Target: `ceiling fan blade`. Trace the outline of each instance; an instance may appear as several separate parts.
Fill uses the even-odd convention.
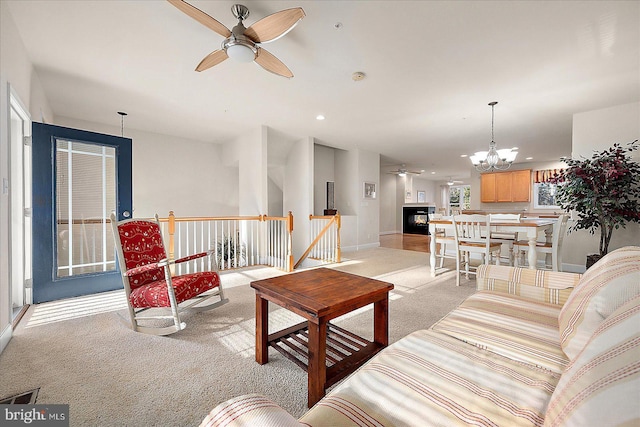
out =
[[[222,62],[228,58],[226,51],[222,50],[217,50],[212,52],[203,59],[197,66],[195,71],[201,72],[210,68]]]
[[[186,2],[182,0],[167,0],[167,1],[186,14],[207,27],[226,38],[231,35],[231,31],[224,25],[209,15]]]
[[[258,52],[254,61],[266,70],[275,74],[288,78],[292,78],[293,74],[288,67],[273,55],[267,51],[263,48],[258,48]]]
[[[263,18],[256,22],[244,31],[244,35],[256,43],[265,43],[273,41],[284,35],[296,26],[295,25],[306,16],[302,8],[298,8],[286,9]]]

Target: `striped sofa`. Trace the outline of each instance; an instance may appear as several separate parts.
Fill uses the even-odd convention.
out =
[[[298,420],[267,398],[259,395],[248,395],[229,400],[215,407],[202,422],[202,426],[465,426],[625,426],[640,425],[640,247],[626,247],[608,254],[583,275],[522,269],[503,266],[480,266],[477,277],[478,291],[429,329],[415,332],[390,345],[340,384]]]

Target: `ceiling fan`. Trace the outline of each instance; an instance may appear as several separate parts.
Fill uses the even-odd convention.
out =
[[[236,4],[232,6],[231,11],[238,20],[238,24],[231,30],[211,16],[182,0],[166,0],[192,18],[224,37],[221,48],[210,53],[196,66],[196,71],[200,72],[208,69],[222,62],[230,57],[241,62],[255,62],[267,71],[284,77],[291,78],[293,74],[286,65],[262,47],[261,44],[271,42],[283,36],[297,25],[296,24],[306,15],[301,7],[282,10],[259,20],[247,29],[242,22],[249,16],[249,10],[245,5]]]
[[[411,171],[407,169],[405,164],[402,164],[399,168],[395,170],[389,171],[386,173],[393,174],[404,177],[408,174],[413,175],[418,175],[422,174],[423,171]]]
[[[457,184],[462,184],[463,182],[464,181],[454,180],[450,177],[449,176],[447,183],[447,185],[451,186]]]

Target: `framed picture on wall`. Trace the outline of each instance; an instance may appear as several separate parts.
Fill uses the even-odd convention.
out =
[[[375,199],[376,197],[376,183],[364,182],[364,194],[363,194],[365,199]]]
[[[417,202],[420,203],[425,203],[426,201],[426,195],[425,191],[417,191]]]

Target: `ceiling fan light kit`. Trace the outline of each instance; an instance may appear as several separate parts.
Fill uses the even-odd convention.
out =
[[[250,62],[254,61],[258,50],[254,47],[246,44],[241,41],[236,40],[232,40],[225,44],[224,49],[226,50],[227,56],[239,62]]]
[[[394,174],[400,177],[405,177],[410,174],[411,175],[421,175],[424,170],[418,171],[413,171],[407,170],[406,165],[402,164],[398,169],[387,172],[390,174]]]
[[[305,15],[303,8],[295,8],[283,10],[261,19],[247,29],[242,22],[249,16],[249,10],[245,5],[236,4],[231,7],[232,14],[238,19],[238,24],[231,30],[211,16],[182,0],[166,0],[187,15],[224,37],[221,48],[208,54],[196,67],[196,71],[200,72],[208,69],[230,58],[239,62],[255,62],[269,72],[292,79],[293,74],[288,67],[273,55],[260,46],[261,44],[275,41],[292,30]]]
[[[505,170],[509,168],[515,159],[518,153],[516,149],[503,149],[497,150],[494,138],[494,107],[499,102],[493,101],[488,104],[492,109],[491,134],[491,139],[490,146],[488,151],[479,151],[469,157],[472,163],[478,171],[482,172],[496,170]]]

